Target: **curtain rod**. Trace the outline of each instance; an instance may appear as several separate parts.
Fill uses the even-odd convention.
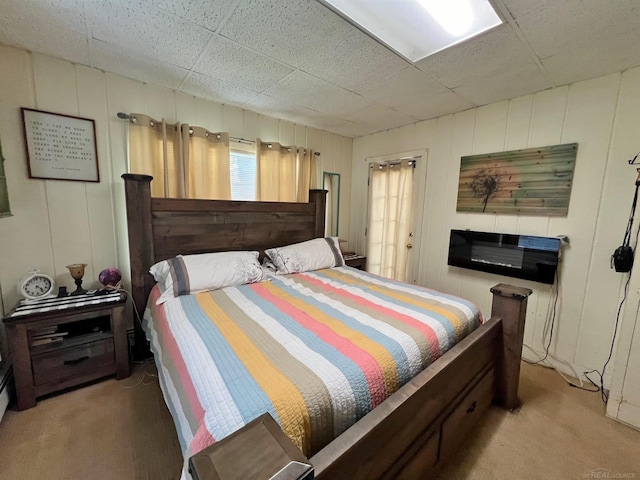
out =
[[[229,139],[238,143],[247,144],[255,144],[256,142],[255,140],[251,140],[242,138],[240,137],[236,137],[230,136]]]
[[[396,165],[400,165],[403,161],[407,161],[408,165],[415,167],[420,157],[414,157],[410,158],[407,158],[389,161],[373,162],[372,161],[369,165],[370,170],[375,167],[382,169],[386,166],[392,167]]]
[[[254,140],[250,140],[239,137],[234,137],[230,136],[229,139],[238,143],[245,144],[254,144],[257,142]],[[118,118],[130,121],[132,121],[134,117],[128,114],[122,112],[118,112],[117,115]],[[315,157],[316,156],[321,156],[320,152],[314,152]]]

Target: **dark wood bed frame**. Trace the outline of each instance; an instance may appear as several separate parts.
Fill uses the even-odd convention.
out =
[[[491,318],[350,428],[311,458],[316,478],[362,480],[398,478],[413,480],[435,472],[446,458],[452,455],[471,428],[493,402],[507,409],[518,407],[518,388],[527,298],[531,293],[529,289],[500,284],[492,288],[493,298]],[[150,198],[150,176],[124,174],[131,271],[132,295],[138,312],[141,317],[154,281],[148,272],[151,265],[175,255],[234,250],[259,250],[324,236],[325,190],[311,190],[309,203],[255,202]],[[136,349],[139,354],[147,345],[141,326],[136,321]]]

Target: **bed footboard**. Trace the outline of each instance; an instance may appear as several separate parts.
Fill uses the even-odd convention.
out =
[[[436,470],[443,461],[454,453],[468,432],[482,416],[493,400],[510,410],[518,405],[518,387],[527,300],[532,290],[499,283],[493,289],[492,318],[454,347],[352,427],[311,458],[318,479],[414,479]]]

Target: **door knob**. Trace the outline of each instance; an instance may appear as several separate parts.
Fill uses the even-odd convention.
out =
[[[413,247],[412,243],[408,243],[407,245],[406,243],[406,248],[409,249],[411,249]]]

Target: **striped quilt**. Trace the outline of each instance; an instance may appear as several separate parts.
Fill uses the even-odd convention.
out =
[[[270,276],[268,281],[175,298],[160,306],[154,305],[159,293],[156,287],[152,292],[144,323],[158,367],[161,387],[177,428],[185,459],[235,431],[265,412],[269,412],[298,447],[308,456],[313,455],[477,327],[481,321],[481,314],[471,302],[424,288],[388,280],[347,266],[292,275]]]

